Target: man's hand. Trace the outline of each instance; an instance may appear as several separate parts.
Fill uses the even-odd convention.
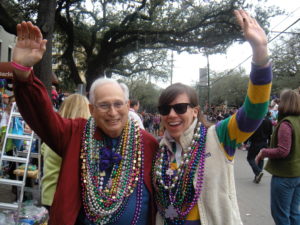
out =
[[[38,27],[33,25],[31,22],[23,22],[17,25],[17,42],[13,51],[12,61],[23,66],[31,67],[41,60],[44,53],[46,49],[47,40],[43,39],[42,33]],[[18,78],[24,78],[29,76],[29,72],[26,72],[15,69],[14,71]]]

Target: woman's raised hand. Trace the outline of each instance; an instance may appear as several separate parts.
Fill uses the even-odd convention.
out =
[[[237,22],[240,26],[242,30],[243,34],[245,38],[250,44],[252,48],[253,52],[253,61],[255,64],[263,66],[268,63],[267,37],[264,31],[254,18],[251,17],[246,11],[242,10],[235,10],[234,12]]]

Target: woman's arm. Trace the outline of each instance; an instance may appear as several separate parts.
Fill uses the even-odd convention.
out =
[[[256,157],[255,161],[256,161],[257,164],[260,160],[262,160],[266,157],[273,159],[278,158],[284,158],[288,156],[290,152],[292,143],[292,127],[290,123],[286,121],[285,121],[280,124],[280,126],[278,130],[278,143],[276,148],[263,148]]]
[[[266,34],[256,21],[255,19],[251,17],[248,13],[242,10],[235,10],[235,14],[237,21],[240,26],[245,38],[250,44],[253,53],[252,66],[246,99],[243,105],[236,114],[218,123],[216,127],[219,140],[223,146],[229,160],[232,160],[236,149],[236,144],[241,143],[248,139],[259,126],[267,111],[271,87],[272,73],[268,57],[267,40]]]

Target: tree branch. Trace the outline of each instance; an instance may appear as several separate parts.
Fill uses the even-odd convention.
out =
[[[0,23],[6,32],[16,35],[16,27],[17,23],[9,14],[6,10],[6,8],[0,2]]]

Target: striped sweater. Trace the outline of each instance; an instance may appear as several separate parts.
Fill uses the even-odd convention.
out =
[[[220,121],[216,126],[216,131],[220,142],[224,149],[226,156],[229,160],[233,160],[234,155],[235,153],[236,145],[243,142],[249,138],[259,126],[268,110],[268,106],[271,88],[272,73],[271,72],[271,67],[259,68],[253,65],[248,86],[247,96],[246,97],[243,106],[239,108],[238,112],[224,120]]]

